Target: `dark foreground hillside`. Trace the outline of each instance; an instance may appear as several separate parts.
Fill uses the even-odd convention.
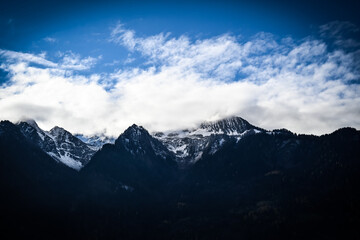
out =
[[[66,237],[72,239],[340,239],[360,239],[360,132],[350,128],[341,129],[331,134],[318,137],[288,133],[276,134],[259,133],[237,141],[230,140],[215,154],[204,154],[200,160],[186,169],[178,169],[172,157],[157,156],[149,146],[163,147],[150,136],[140,139],[145,154],[135,155],[129,153],[119,139],[114,145],[108,144],[96,153],[88,165],[78,172],[56,162],[25,138],[16,126],[8,122],[0,122],[0,197],[1,238],[62,239]]]

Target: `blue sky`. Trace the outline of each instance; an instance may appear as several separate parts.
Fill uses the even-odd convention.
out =
[[[72,131],[90,135],[100,133],[116,136],[132,123],[141,124],[151,130],[166,130],[194,126],[202,120],[214,120],[232,115],[238,115],[261,127],[270,129],[285,127],[295,132],[321,134],[346,126],[360,127],[359,115],[360,111],[359,81],[360,21],[358,15],[359,4],[353,1],[217,1],[103,1],[5,1],[0,11],[0,118],[15,121],[25,118],[33,118],[46,130],[57,124]]]

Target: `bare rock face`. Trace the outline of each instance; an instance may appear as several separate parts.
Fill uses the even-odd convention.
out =
[[[45,131],[39,128],[35,121],[31,120],[26,120],[28,121],[21,122],[17,124],[23,134],[29,141],[38,146],[45,152],[57,161],[61,162],[69,167],[74,169],[79,170],[88,163],[93,155],[96,151],[89,146],[78,138],[74,136],[69,132],[62,128],[56,126],[49,131]]]
[[[176,155],[177,161],[181,167],[186,167],[198,161],[203,155],[205,153],[213,154],[219,150],[227,141],[232,140],[238,141],[246,136],[266,131],[254,126],[245,120],[239,117],[231,117],[213,122],[207,122],[201,123],[198,127],[191,129],[186,129],[177,131],[161,132],[154,133],[154,137],[158,139],[172,152]]]

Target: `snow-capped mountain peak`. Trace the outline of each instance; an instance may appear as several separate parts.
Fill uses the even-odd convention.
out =
[[[126,129],[122,135],[125,137],[129,138],[127,139],[131,139],[134,141],[139,141],[143,139],[145,137],[149,137],[150,135],[147,130],[142,127],[135,124],[134,124],[127,129]]]
[[[227,118],[212,122],[207,122],[201,123],[199,129],[201,129],[205,130],[210,133],[217,134],[235,135],[239,135],[246,131],[247,130],[254,129],[258,129],[245,120],[239,117],[230,117],[228,118]]]
[[[86,164],[89,162],[92,156],[95,152],[94,150],[87,146],[87,144],[83,142],[64,129],[56,126],[49,131],[44,131],[38,126],[34,120],[26,120],[17,124],[23,134],[28,140],[41,148],[46,153],[57,161],[61,162],[66,165],[74,169],[79,170]]]
[[[49,131],[51,134],[55,136],[65,134],[70,134],[69,132],[62,128],[57,126],[54,127]]]
[[[159,139],[168,149],[176,155],[178,163],[182,166],[186,166],[190,164],[194,163],[200,159],[205,151],[209,154],[214,154],[223,146],[225,142],[232,138],[239,142],[242,137],[266,131],[254,126],[245,120],[239,117],[229,117],[221,120],[201,123],[198,127],[194,128],[175,131],[161,132],[157,132],[153,134],[155,138]]]
[[[35,120],[31,119],[26,119],[22,121],[19,122],[24,122],[28,124],[36,129],[40,129]]]
[[[43,141],[46,136],[45,132],[39,127],[35,120],[31,119],[28,119],[21,121],[16,124],[22,126],[22,131],[32,131],[36,132],[39,137],[40,137]]]

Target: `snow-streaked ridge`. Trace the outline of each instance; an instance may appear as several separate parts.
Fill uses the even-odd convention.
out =
[[[217,121],[200,123],[196,128],[173,131],[161,132],[153,133],[153,136],[162,142],[168,149],[170,151],[174,153],[180,166],[185,166],[194,163],[200,159],[205,151],[209,154],[214,154],[226,143],[227,139],[234,139],[238,142],[242,138],[247,135],[255,134],[266,131],[254,126],[245,120],[239,117],[228,117],[230,118],[222,119]],[[221,137],[223,136],[227,136],[229,138]]]
[[[38,126],[34,120],[27,120],[17,123],[17,124],[25,137],[30,141],[37,145],[45,152],[55,160],[64,164],[76,170],[79,170],[85,165],[89,162],[92,156],[96,151],[92,149],[85,143],[80,140],[64,129],[56,126],[49,131],[44,131]]]
[[[88,163],[95,152],[101,149],[104,144],[108,143],[122,146],[134,156],[145,157],[149,155],[155,155],[165,159],[170,158],[176,160],[180,167],[185,167],[196,162],[205,156],[215,154],[230,141],[237,143],[242,139],[248,136],[261,133],[274,134],[293,134],[289,131],[284,129],[269,131],[254,126],[245,120],[239,117],[230,117],[216,121],[202,123],[194,128],[181,130],[161,132],[156,132],[152,134],[142,127],[134,124],[122,133],[115,142],[115,139],[104,135],[92,136],[85,136],[80,134],[74,135],[60,127],[55,127],[49,131],[45,131],[39,128],[35,121],[29,120],[17,124],[24,135],[31,141],[36,144],[55,160],[64,164],[74,169],[79,170]]]

